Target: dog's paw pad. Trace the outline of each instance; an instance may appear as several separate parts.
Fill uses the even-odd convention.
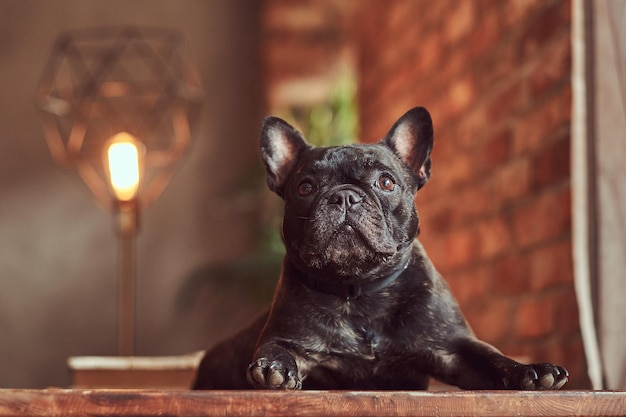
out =
[[[555,382],[555,377],[554,375],[550,373],[545,375],[539,379],[539,387],[542,389],[549,389],[554,386]]]
[[[267,384],[269,387],[276,388],[282,387],[284,385],[285,379],[283,376],[281,371],[274,366],[271,366],[267,376],[266,378]]]
[[[536,382],[538,379],[538,375],[536,371],[531,367],[529,367],[526,371],[524,376],[521,382],[521,388],[525,389],[526,390],[532,390],[536,388]]]
[[[254,364],[251,364],[248,372],[248,376],[249,382],[255,385],[261,385],[265,383],[265,377],[264,372],[265,366],[261,363],[261,359]]]

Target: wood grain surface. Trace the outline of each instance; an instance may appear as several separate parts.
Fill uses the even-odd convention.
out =
[[[588,391],[526,392],[510,391],[400,392],[305,391],[293,392],[259,391],[180,391],[112,390],[71,390],[59,389],[37,390],[18,390],[6,389],[0,391],[0,416],[182,416],[438,416],[622,416],[626,415],[626,392]]]

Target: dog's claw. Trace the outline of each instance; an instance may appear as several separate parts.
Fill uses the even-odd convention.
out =
[[[556,390],[561,388],[568,380],[569,375],[566,369],[561,367],[546,363],[527,365],[520,383],[520,388],[526,390]]]

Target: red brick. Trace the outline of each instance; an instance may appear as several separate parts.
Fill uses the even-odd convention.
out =
[[[524,108],[526,101],[524,94],[523,85],[521,82],[515,82],[496,93],[495,96],[491,98],[488,106],[488,115],[490,123],[497,124],[501,123],[515,115],[522,109]]]
[[[491,274],[491,283],[495,294],[508,294],[510,295],[522,293],[528,290],[530,286],[529,277],[529,263],[527,257],[517,254],[512,255],[508,255],[498,260],[493,264]]]
[[[463,308],[464,305],[470,305],[477,300],[483,298],[487,295],[489,284],[489,274],[487,268],[483,267],[479,267],[468,270],[464,270],[454,273],[445,275],[445,277],[450,286],[452,291],[456,298]]]
[[[523,20],[545,0],[510,0],[503,2],[505,5],[503,17],[504,16],[504,24],[509,27],[513,26],[520,27]]]
[[[446,260],[441,264],[445,265],[445,270],[467,264],[474,259],[477,246],[477,237],[475,231],[468,228],[453,231],[446,236],[445,241],[445,252],[442,257]]]
[[[423,74],[429,74],[433,70],[438,68],[442,53],[441,43],[441,39],[438,32],[432,31],[420,36],[419,52],[417,52],[411,57],[406,57],[404,58],[410,60],[415,73],[416,72]]]
[[[498,12],[495,7],[486,7],[482,9],[483,13],[480,24],[476,25],[474,30],[469,39],[469,55],[471,59],[479,59],[485,56],[490,49],[494,49],[496,43],[502,40],[502,29],[501,20]],[[475,2],[469,1],[465,3],[473,3]]]
[[[474,169],[472,157],[465,153],[458,153],[451,158],[450,160],[438,162],[437,172],[439,192],[445,192],[451,188],[468,183],[473,177]]]
[[[442,35],[447,43],[454,43],[466,37],[474,26],[475,6],[475,2],[471,1],[464,1],[460,2],[457,2],[456,5],[446,17],[447,18],[443,20],[444,26]]]
[[[496,211],[493,204],[493,196],[490,190],[485,186],[485,182],[474,182],[456,193],[455,198],[452,203],[456,208],[456,217],[450,216],[455,220],[462,223],[472,222],[474,218],[492,214]]]
[[[476,92],[474,80],[471,77],[468,76],[454,81],[450,86],[446,97],[450,107],[450,112],[453,114],[457,114],[467,109],[468,106],[474,102]]]
[[[422,227],[420,239],[427,251],[432,261],[440,272],[446,275],[468,265],[475,258],[476,244],[476,236],[475,231],[468,228],[453,230],[447,233],[438,233],[438,231],[430,229],[427,224]]]
[[[570,74],[572,65],[571,60],[571,42],[557,42],[546,51],[536,63],[529,75],[529,90],[532,99],[536,100],[540,99],[543,95],[550,92],[556,88],[570,88]],[[569,31],[564,31],[563,35],[569,38]]]
[[[415,49],[415,39],[423,37],[423,30],[417,25],[404,25],[399,32],[399,27],[389,26],[389,38],[393,39],[394,47],[390,48],[381,48],[378,52],[378,65],[384,70],[394,70],[404,63],[410,61],[406,59],[414,54],[419,55],[418,50]],[[403,19],[410,18],[410,14],[404,13]]]
[[[477,150],[481,163],[480,170],[481,174],[488,172],[497,167],[505,163],[509,158],[511,154],[512,142],[512,137],[510,129],[504,129],[499,131],[498,131],[481,146]]]
[[[563,338],[575,337],[580,335],[579,311],[576,294],[574,289],[571,287],[565,289],[556,297],[554,302],[556,310],[557,333]]]
[[[564,32],[569,32],[570,22],[570,17],[569,10],[571,6],[569,2],[557,2],[533,15],[522,37],[523,41],[520,46],[520,52],[526,59],[530,59],[537,54],[539,50],[547,44],[549,40]]]
[[[457,133],[459,145],[466,149],[471,149],[476,147],[486,139],[498,134],[500,130],[496,128],[494,129],[488,117],[486,105],[482,104],[483,100],[481,92],[476,94],[482,99],[478,100],[481,104],[472,104],[465,113],[458,123]]]
[[[548,186],[552,185],[561,181],[568,180],[570,175],[570,139],[569,134],[565,134],[560,139],[541,149],[533,157],[533,188],[538,191]]]
[[[462,189],[457,192],[443,193],[438,192],[439,188],[435,177],[434,181],[419,192],[416,202],[422,225],[432,233],[442,234],[474,222],[477,217],[484,217],[484,214],[493,212],[488,190],[479,183]]]
[[[516,154],[528,152],[539,147],[549,139],[553,132],[562,127],[569,127],[571,116],[571,89],[566,88],[525,115],[516,122],[514,130],[514,151]]]
[[[523,339],[532,338],[538,338],[547,336],[555,330],[555,322],[556,308],[551,299],[533,297],[527,300],[521,301],[516,312],[515,327],[516,335]]]
[[[505,165],[501,166],[490,175],[489,182],[493,203],[499,207],[503,207],[513,201],[519,200],[525,197],[529,194],[531,181],[531,165],[529,160],[525,158],[518,158]]]
[[[420,223],[436,233],[440,234],[448,232],[455,226],[459,226],[455,220],[455,215],[458,210],[458,208],[454,206],[453,200],[449,198],[440,198],[436,200],[431,199],[418,204],[418,213],[420,217]]]
[[[481,301],[464,307],[464,312],[467,320],[477,336],[481,339],[497,345],[499,341],[506,340],[510,334],[513,309],[513,305],[510,300],[500,297],[498,298],[488,298]]]
[[[485,221],[480,222],[477,226],[477,236],[478,246],[477,255],[483,259],[490,259],[507,251],[510,247],[512,243],[512,234],[507,223],[503,219],[502,217],[496,217]]]
[[[531,245],[549,241],[564,235],[565,234],[569,235],[571,228],[570,188],[564,188],[562,189],[544,193],[536,198],[528,204],[520,208],[514,212],[515,232],[517,242],[520,247],[527,247]]]
[[[557,286],[569,283],[573,283],[573,266],[571,240],[567,239],[548,245],[539,247],[531,252],[529,258],[529,267],[528,278],[531,288],[535,290],[540,290]]]
[[[391,6],[386,8],[388,11],[387,16],[385,20],[385,24],[388,28],[398,30],[401,28],[405,30],[413,26],[409,20],[413,18],[415,11],[415,6],[414,2],[399,1],[395,1]],[[404,51],[407,48],[396,48]]]

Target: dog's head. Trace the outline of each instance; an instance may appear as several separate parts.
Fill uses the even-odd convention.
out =
[[[283,223],[283,236],[289,260],[304,273],[326,279],[337,279],[347,282],[353,282],[372,279],[395,269],[405,258],[418,231],[418,219],[414,203],[415,192],[429,180],[431,167],[430,154],[433,144],[433,130],[430,115],[425,108],[414,108],[401,117],[379,143],[368,145],[363,144],[332,147],[313,147],[307,143],[300,133],[283,120],[273,117],[265,118],[261,133],[261,152],[266,167],[269,188],[285,200],[285,211]]]

